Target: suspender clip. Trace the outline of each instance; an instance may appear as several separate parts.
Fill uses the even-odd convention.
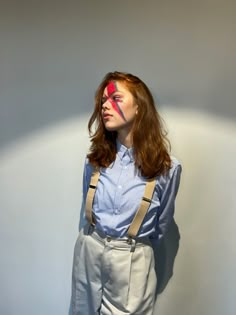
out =
[[[142,200],[147,202],[151,203],[152,200],[144,196],[143,196]]]
[[[129,237],[127,241],[127,243],[131,246],[130,251],[130,252],[134,252],[135,250],[136,244],[136,240],[130,237]]]
[[[97,188],[96,187],[96,185],[94,185],[90,184],[89,187],[93,189]]]

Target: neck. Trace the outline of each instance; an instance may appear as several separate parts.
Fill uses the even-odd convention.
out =
[[[118,137],[119,142],[128,148],[132,147],[133,144],[131,135],[130,133],[126,134],[118,133],[117,139]]]

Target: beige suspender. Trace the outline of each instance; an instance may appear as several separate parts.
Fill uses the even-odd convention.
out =
[[[136,213],[132,222],[131,223],[127,233],[129,237],[133,237],[132,238],[136,237],[146,214],[151,203],[152,198],[155,186],[155,184],[156,180],[154,179],[147,181],[145,188],[144,195],[141,202],[140,206]]]
[[[86,216],[87,219],[90,224],[94,224],[95,223],[92,215],[92,208],[94,196],[95,192],[99,177],[99,172],[96,170],[92,173],[90,182],[89,189],[87,193],[85,210]]]
[[[145,187],[144,195],[141,202],[140,206],[136,213],[132,222],[131,223],[127,233],[129,237],[135,238],[140,228],[146,214],[150,205],[155,186],[156,179],[154,178],[155,179],[148,180]],[[88,221],[91,225],[95,223],[93,219],[92,212],[92,206],[95,192],[99,177],[99,172],[95,170],[92,175],[86,199],[86,205],[85,209],[86,213],[86,217]]]

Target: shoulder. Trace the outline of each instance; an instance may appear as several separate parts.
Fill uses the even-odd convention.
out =
[[[173,183],[173,184],[178,186],[179,181],[182,170],[182,166],[179,160],[173,156],[171,156],[171,168],[164,174],[157,177],[156,184],[156,188],[160,195]]]
[[[86,168],[88,168],[92,167],[87,156],[85,158],[84,164]]]
[[[84,175],[85,175],[87,180],[90,180],[92,174],[94,170],[94,168],[91,163],[90,163],[88,158],[86,156],[84,164]]]
[[[182,169],[182,166],[180,162],[176,157],[172,156],[171,157],[171,167],[167,174],[170,179],[175,173],[181,173]]]

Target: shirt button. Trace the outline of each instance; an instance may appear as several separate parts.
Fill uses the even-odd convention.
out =
[[[122,189],[122,186],[120,185],[117,186],[119,187],[117,188]]]

